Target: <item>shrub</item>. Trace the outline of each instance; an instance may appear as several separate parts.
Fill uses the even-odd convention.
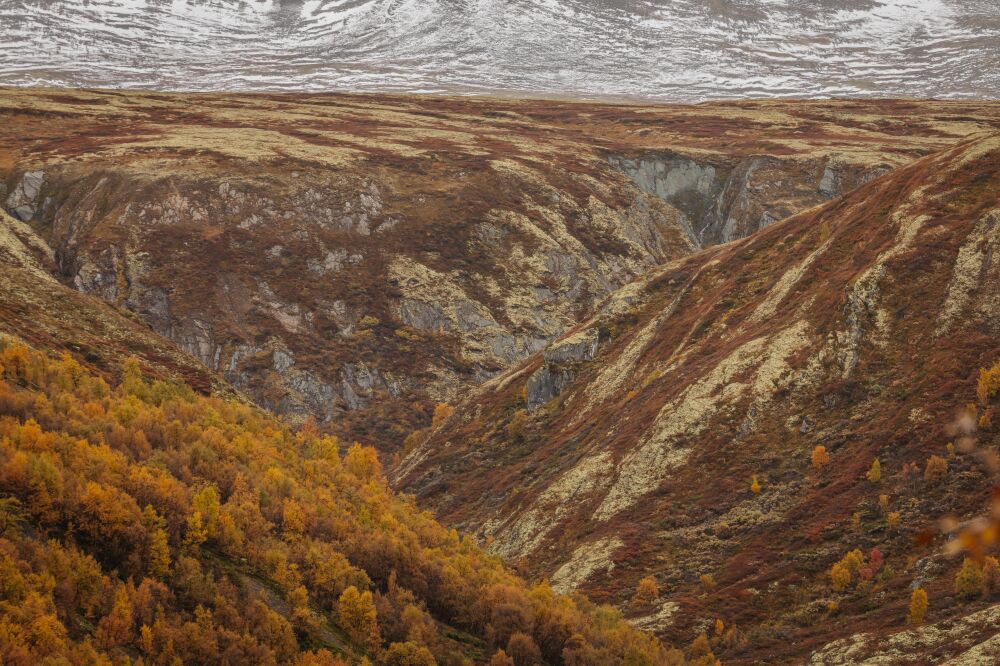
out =
[[[412,642],[392,643],[383,658],[385,666],[437,666],[437,662],[427,647]]]
[[[512,417],[506,428],[507,434],[512,440],[519,441],[522,439],[525,425],[527,421],[527,412],[523,409],[518,409]]]
[[[990,369],[980,369],[977,384],[977,396],[982,404],[987,404],[990,399],[1000,391],[1000,359]]]
[[[294,661],[294,666],[348,666],[346,662],[335,656],[328,649],[321,649],[315,652],[304,652]],[[150,639],[152,639],[152,633],[150,630]],[[148,627],[143,628],[148,630]]]
[[[937,455],[932,455],[928,460],[925,468],[924,477],[925,481],[932,484],[938,483],[944,479],[947,474],[948,468],[947,460]]]
[[[366,481],[380,478],[382,473],[381,467],[377,455],[373,449],[361,446],[359,442],[355,442],[348,450],[344,458],[344,468],[359,480]]]
[[[96,637],[97,643],[103,648],[109,648],[125,644],[130,640],[134,621],[133,607],[126,586],[122,584],[116,592],[111,610],[100,622],[97,628]]]
[[[689,655],[692,663],[701,663],[712,664],[716,661],[707,636],[705,633],[701,633],[692,643],[689,648]]]
[[[821,243],[826,242],[829,238],[831,233],[830,228],[828,221],[824,220],[821,224],[819,230],[820,239]]]
[[[364,315],[358,322],[357,327],[360,329],[370,329],[379,325],[380,321],[378,318],[371,315]]]
[[[425,430],[418,429],[410,433],[404,440],[403,449],[404,454],[409,454],[427,439],[427,434]]]
[[[886,494],[879,494],[879,503],[880,509],[884,515],[888,516],[889,512],[889,496]]]
[[[432,427],[437,428],[447,419],[454,414],[454,407],[445,401],[444,403],[438,403],[434,410],[432,420]]]
[[[714,578],[711,574],[702,574],[699,579],[702,586],[706,592],[710,592],[714,590],[717,585]]]
[[[195,549],[201,546],[207,539],[207,531],[204,525],[200,511],[195,511],[187,517],[187,528],[185,534],[185,545]]]
[[[752,477],[750,489],[751,489],[752,493],[757,494],[761,493],[761,486],[759,482],[758,478],[755,473]]]
[[[841,564],[845,566],[852,575],[856,575],[865,565],[865,559],[863,553],[858,549],[854,549],[845,555],[841,560]]]
[[[856,576],[861,581],[871,579],[878,568],[866,565],[864,554],[858,549],[854,549],[846,554],[841,560],[832,566],[829,573],[834,591],[840,592],[844,591]],[[881,553],[876,549],[873,554],[877,553],[877,556],[881,562]]]
[[[829,463],[830,459],[825,446],[818,445],[814,449],[812,453],[811,459],[813,467],[818,471],[819,471]]]
[[[365,646],[369,649],[376,649],[380,643],[380,638],[377,620],[377,614],[371,591],[361,592],[353,585],[346,588],[339,598],[338,607],[338,616],[340,623],[345,631],[354,643]]]
[[[984,577],[981,566],[972,558],[965,558],[962,566],[956,575],[955,582],[955,590],[957,595],[964,599],[970,599],[980,595],[983,589]]]
[[[502,648],[493,655],[488,663],[488,666],[514,666],[514,662],[506,653]]]
[[[651,576],[647,576],[640,580],[635,593],[632,599],[632,604],[638,607],[644,607],[653,603],[659,596],[659,590],[655,579]]]
[[[917,588],[912,592],[907,621],[909,624],[918,625],[923,623],[925,615],[929,605],[927,592],[922,588]]]
[[[988,556],[984,558],[982,566],[983,581],[982,586],[982,591],[984,596],[989,597],[1000,591],[1000,563],[997,558]]]
[[[843,592],[851,582],[851,573],[842,563],[836,563],[831,567],[830,574],[832,588],[836,592]]]
[[[520,632],[516,632],[510,636],[507,646],[506,651],[515,666],[535,666],[542,663],[542,659],[540,650],[534,640],[526,634]]]
[[[866,475],[866,478],[873,483],[879,483],[881,479],[881,465],[879,459],[875,458],[869,470]]]
[[[147,557],[147,569],[150,576],[159,579],[163,579],[168,575],[170,568],[170,553],[167,534],[162,528],[155,527],[149,535],[149,541]]]

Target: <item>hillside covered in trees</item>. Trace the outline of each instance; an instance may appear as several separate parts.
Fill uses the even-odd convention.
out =
[[[546,583],[530,586],[468,540],[442,526],[410,500],[389,491],[374,451],[356,444],[346,447],[308,424],[297,432],[262,410],[235,401],[198,395],[184,384],[145,380],[138,360],[126,362],[120,383],[113,386],[65,353],[59,360],[5,337],[0,344],[0,658],[4,664],[172,664],[185,663],[333,665],[347,663],[422,664],[662,664],[715,661],[705,640],[682,653],[626,625],[617,609],[554,593]]]

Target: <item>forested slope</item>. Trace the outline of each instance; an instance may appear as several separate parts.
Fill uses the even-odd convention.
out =
[[[616,610],[553,593],[548,584],[528,585],[474,545],[388,489],[373,450],[356,444],[347,448],[309,425],[296,432],[265,412],[242,403],[198,395],[183,384],[145,380],[138,360],[127,362],[121,383],[113,387],[67,355],[57,360],[7,337],[0,341],[0,654],[5,664],[158,664],[199,663],[328,665],[344,663],[433,664],[493,663],[646,664],[681,663],[684,657],[626,625]]]

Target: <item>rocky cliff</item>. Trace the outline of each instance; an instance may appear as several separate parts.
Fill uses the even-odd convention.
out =
[[[891,163],[876,159],[869,163],[842,163],[828,156],[790,159],[773,155],[754,155],[715,163],[677,154],[653,152],[633,158],[612,158],[612,163],[636,182],[642,190],[669,202],[682,211],[699,244],[705,246],[743,238],[781,219],[855,189],[869,180],[891,171]]]

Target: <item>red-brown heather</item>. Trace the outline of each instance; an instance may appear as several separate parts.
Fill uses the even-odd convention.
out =
[[[134,476],[148,468],[174,479],[179,502],[142,515],[143,484],[80,469],[8,434],[3,455],[16,472],[27,454],[52,463],[68,482],[54,504],[13,471],[0,493],[21,503],[2,543],[38,613],[6,611],[12,636],[42,617],[78,662],[97,652],[157,664],[175,649],[258,650],[286,663],[319,664],[369,655],[377,663],[724,663],[849,663],[882,653],[977,659],[997,622],[995,527],[989,516],[997,444],[1000,342],[1000,105],[974,102],[778,101],[666,106],[384,95],[224,95],[0,89],[0,255],[0,329],[30,344],[27,366],[50,368],[33,379],[12,364],[0,399],[4,432],[20,432],[33,417],[62,457],[75,436]],[[85,526],[76,513],[102,493],[132,503],[141,561],[77,532],[105,529],[102,517]],[[93,559],[100,585],[87,609],[44,586],[46,536],[58,558]],[[524,581],[415,507],[430,509],[532,580],[618,607],[633,624],[684,650],[673,652],[619,623],[615,611]],[[262,542],[234,546],[218,519],[249,494],[258,496]],[[342,451],[329,476],[318,475],[312,451],[326,433],[375,446],[399,497],[384,486],[373,449]],[[344,563],[353,583],[316,588],[310,547]],[[156,442],[162,400],[187,428],[168,450]],[[100,400],[65,387],[66,373],[108,383]],[[130,355],[155,384],[119,385]],[[159,628],[143,605],[163,587],[165,617]],[[266,620],[270,638],[253,643],[237,638]],[[136,426],[111,422],[130,408],[145,414]],[[252,614],[230,611],[249,599],[261,604]],[[192,576],[210,571],[213,596]],[[375,529],[379,546],[361,544]]]

